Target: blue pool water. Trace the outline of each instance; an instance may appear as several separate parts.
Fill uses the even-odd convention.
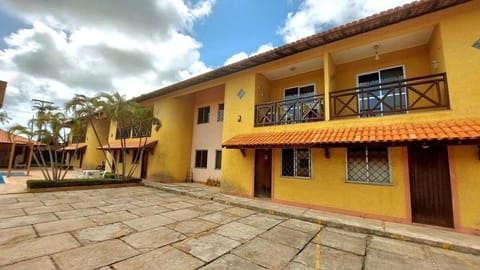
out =
[[[0,184],[4,184],[4,181],[3,176],[5,176],[8,174],[4,172],[0,172]],[[12,171],[11,176],[23,176],[26,174],[22,172],[13,172]]]

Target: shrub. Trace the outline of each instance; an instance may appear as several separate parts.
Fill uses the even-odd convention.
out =
[[[96,185],[115,184],[122,184],[139,183],[143,180],[137,178],[127,179],[122,180],[118,179],[91,178],[89,179],[67,179],[55,181],[41,180],[27,180],[26,183],[27,187],[31,189],[42,188],[61,187],[84,186]]]

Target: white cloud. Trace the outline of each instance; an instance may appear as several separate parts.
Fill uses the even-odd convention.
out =
[[[271,43],[267,43],[260,46],[259,47],[256,51],[250,54],[250,55],[245,52],[240,52],[233,55],[225,61],[224,65],[228,65],[233,63],[238,62],[247,58],[270,50],[274,48]]]
[[[31,27],[19,30],[4,38],[8,48],[0,50],[0,68],[1,80],[8,81],[4,109],[16,118],[14,122],[24,124],[32,116],[30,99],[34,98],[52,101],[59,105],[70,98],[77,92],[90,95],[103,91],[117,91],[130,98],[210,70],[200,59],[201,44],[189,34],[192,26],[199,19],[209,15],[216,0],[199,0],[194,4],[185,0],[142,0],[141,4],[135,1],[125,0],[53,0],[49,1],[3,0],[0,4],[0,8],[25,21]]]
[[[393,7],[400,6],[413,0],[385,0],[381,1],[375,0],[347,0],[329,1],[305,0],[296,12],[288,14],[285,24],[278,32],[283,38],[285,42],[289,43],[305,37],[351,21],[365,17]]]

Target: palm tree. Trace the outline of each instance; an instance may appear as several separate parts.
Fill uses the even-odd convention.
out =
[[[0,111],[0,124],[7,124],[11,119],[8,115],[6,111]]]

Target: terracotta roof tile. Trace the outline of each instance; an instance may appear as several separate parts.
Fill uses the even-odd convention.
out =
[[[426,141],[451,141],[474,140],[480,139],[480,120],[458,121],[452,120],[452,121],[400,124],[381,126],[375,126],[351,128],[329,128],[312,130],[258,133],[237,135],[224,142],[223,146],[229,148],[244,148],[267,147],[294,146],[336,145],[356,143],[390,143],[403,142]]]
[[[13,135],[10,139],[7,131],[0,129],[0,143],[11,143],[14,141],[18,144],[25,144],[29,141],[27,138],[17,135]]]
[[[126,149],[134,149],[139,148],[139,141],[137,140],[127,140],[126,143]],[[121,149],[122,147],[121,142],[119,141],[112,141],[114,142],[110,142],[110,148],[113,149]],[[157,140],[152,140],[148,139],[146,143],[146,148],[150,148],[153,147],[157,144]],[[102,150],[106,150],[108,149],[108,145],[106,144],[101,147],[97,147],[97,149]],[[144,141],[145,140],[142,140],[142,146]]]

